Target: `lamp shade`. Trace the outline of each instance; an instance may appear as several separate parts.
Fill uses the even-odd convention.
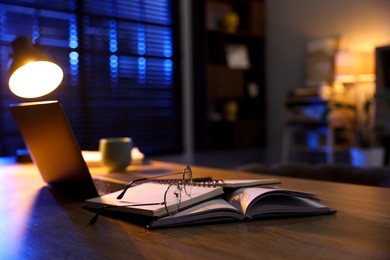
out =
[[[336,78],[345,78],[349,77],[361,79],[368,79],[372,80],[374,76],[374,57],[373,53],[369,52],[347,51],[340,51],[336,53],[335,66],[335,72]]]
[[[34,98],[46,95],[58,87],[63,78],[63,70],[56,64],[55,64],[48,54],[43,51],[39,46],[32,44],[31,40],[27,37],[17,37],[12,43],[13,54],[11,57],[12,62],[9,69],[10,76],[9,81],[9,88],[17,96],[25,98]]]

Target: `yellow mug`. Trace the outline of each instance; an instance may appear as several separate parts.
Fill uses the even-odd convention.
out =
[[[101,161],[102,165],[109,169],[110,172],[120,172],[125,171],[127,167],[131,162],[131,151],[133,147],[133,143],[131,138],[127,137],[112,137],[110,138],[104,138],[100,139],[99,144],[99,150],[101,154]]]

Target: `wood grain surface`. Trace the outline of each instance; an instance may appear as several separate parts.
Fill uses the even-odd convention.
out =
[[[0,218],[0,259],[9,259],[164,259],[315,259],[390,259],[390,189],[367,186],[335,183],[294,178],[277,177],[282,181],[281,187],[318,193],[324,204],[337,210],[337,214],[307,217],[259,220],[237,223],[228,223],[153,230],[148,230],[133,219],[123,219],[123,217],[101,216],[95,225],[87,224],[94,213],[83,208],[84,203],[72,200],[54,192],[45,185],[34,165],[7,163],[0,165],[0,193],[1,197]],[[184,165],[152,161],[142,165],[131,165],[127,172],[116,174],[123,179],[128,180],[142,176],[154,176],[161,173],[182,170]],[[265,175],[192,166],[194,177],[211,176],[215,178],[236,179],[276,177]],[[116,175],[105,173],[103,168],[95,167],[90,169],[93,174],[100,174],[108,176]]]

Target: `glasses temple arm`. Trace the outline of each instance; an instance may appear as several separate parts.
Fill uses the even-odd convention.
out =
[[[117,197],[118,200],[123,198],[123,197],[127,191],[128,189],[129,188],[130,188],[133,183],[147,180],[147,178],[140,178],[142,179],[137,179],[130,182],[128,184],[125,188]]]
[[[162,202],[160,203],[151,203],[137,204],[119,205],[106,205],[102,207],[99,208],[95,214],[91,219],[89,223],[90,224],[95,224],[98,218],[103,211],[108,208],[124,207],[129,206],[144,206],[159,205],[163,205],[166,203]]]

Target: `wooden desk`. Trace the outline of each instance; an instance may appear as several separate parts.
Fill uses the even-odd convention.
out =
[[[232,223],[164,229],[151,231],[123,220],[102,216],[95,225],[87,225],[93,214],[82,208],[83,203],[72,201],[61,196],[56,196],[46,188],[34,166],[30,164],[7,164],[0,164],[0,191],[2,202],[0,209],[0,258],[37,259],[63,258],[78,259],[158,259],[162,258],[173,259],[223,259],[227,258],[246,259],[272,259],[277,258],[302,259],[390,259],[390,189],[289,178],[279,178],[282,182],[282,187],[309,191],[318,193],[325,204],[338,210],[338,214],[332,215],[283,219],[263,220],[241,223]],[[207,168],[193,166],[195,176],[212,176],[218,178],[253,178],[270,176]],[[161,171],[181,170],[183,165],[155,162],[145,166],[129,166],[129,175],[147,175]]]

